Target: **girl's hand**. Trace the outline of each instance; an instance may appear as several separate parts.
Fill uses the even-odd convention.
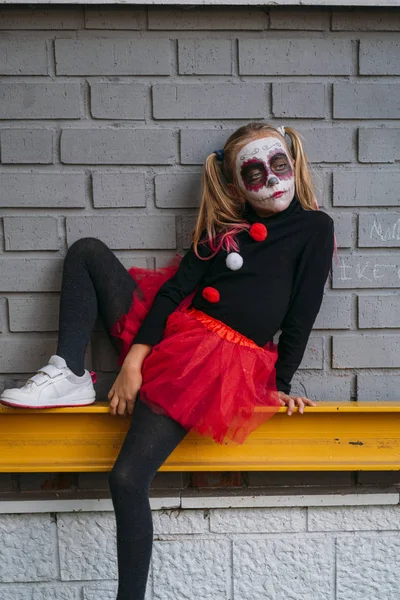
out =
[[[304,405],[317,406],[317,404],[311,400],[305,397],[296,397],[288,395],[283,392],[279,391],[278,393],[280,400],[281,406],[287,405],[288,409],[287,413],[290,417],[296,404],[299,407],[298,412],[303,414],[304,410]]]
[[[133,413],[136,398],[142,384],[142,377],[140,369],[136,368],[131,368],[124,363],[108,395],[108,399],[110,400],[110,413],[114,416],[117,414],[121,416],[134,414]]]

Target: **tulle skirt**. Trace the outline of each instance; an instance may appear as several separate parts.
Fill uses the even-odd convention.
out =
[[[270,342],[263,348],[238,332],[201,311],[190,307],[192,297],[188,297],[168,318],[162,339],[145,359],[142,368],[143,382],[139,396],[154,412],[171,417],[187,429],[211,438],[218,443],[243,443],[249,434],[279,411],[280,403],[276,385],[275,364],[278,356],[276,343]],[[177,270],[177,264],[172,267],[156,271],[132,268],[130,273],[137,283],[130,311],[114,325],[112,332],[122,343],[120,362],[124,359],[143,320],[146,315],[159,288]]]

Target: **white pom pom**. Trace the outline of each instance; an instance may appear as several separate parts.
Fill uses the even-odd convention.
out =
[[[243,259],[241,255],[235,252],[229,253],[226,259],[226,266],[230,269],[234,271],[239,270],[243,265]]]

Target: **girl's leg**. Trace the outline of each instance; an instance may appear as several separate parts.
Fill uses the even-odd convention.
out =
[[[125,439],[119,455],[109,477],[109,483],[117,522],[117,546],[119,583],[117,600],[144,600],[152,547],[153,533],[152,519],[148,495],[150,484],[157,470],[185,436],[187,432],[180,424],[165,416],[156,414],[146,405],[137,399],[130,428]]]
[[[58,355],[64,358],[69,368],[78,376],[84,374],[84,356],[97,315],[99,315],[108,332],[116,321],[129,310],[132,300],[132,295],[136,285],[129,273],[112,252],[103,242],[94,238],[83,238],[74,243],[70,248],[66,256],[64,263],[62,286],[60,301]]]
[[[36,408],[56,406],[75,406],[91,404],[96,397],[90,375],[84,368],[84,356],[97,315],[100,316],[108,332],[114,323],[129,310],[136,284],[128,272],[103,242],[93,238],[84,238],[74,243],[69,250],[65,259],[60,304],[59,331],[59,341],[56,355],[51,357],[48,364],[41,368],[37,374],[30,378],[23,387],[4,390],[1,394],[1,402],[13,406],[22,406],[28,408]]]
[[[137,399],[130,428],[109,478],[117,525],[117,544],[119,583],[118,600],[143,600],[145,592],[151,554],[153,534],[152,519],[148,495],[150,484],[157,470],[186,434],[186,430],[178,423],[167,417],[153,413],[144,403]],[[100,240],[85,238],[72,245],[65,260],[60,309],[59,343],[57,353],[65,359],[70,369],[79,374],[83,372],[84,355],[97,314],[100,316],[108,332],[116,321],[129,310],[136,284],[127,271],[110,250]]]

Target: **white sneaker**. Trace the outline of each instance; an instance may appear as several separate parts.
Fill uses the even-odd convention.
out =
[[[95,401],[95,392],[90,374],[86,369],[83,376],[77,376],[68,368],[64,359],[57,355],[52,355],[48,364],[39,370],[23,387],[4,390],[0,397],[0,403],[10,406],[24,408],[50,408],[89,405]]]

